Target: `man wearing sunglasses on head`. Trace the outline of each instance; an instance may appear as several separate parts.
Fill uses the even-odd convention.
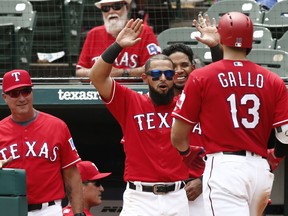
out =
[[[184,189],[185,185],[185,180],[188,179],[188,167],[182,162],[183,158],[179,154],[172,146],[170,136],[171,128],[173,120],[170,115],[176,103],[173,86],[175,75],[173,62],[167,56],[160,54],[151,57],[145,62],[144,72],[141,76],[143,80],[149,87],[149,94],[142,95],[116,82],[110,75],[113,62],[122,50],[133,45],[143,39],[139,36],[143,28],[142,20],[137,19],[136,21],[130,20],[117,37],[115,42],[105,51],[91,69],[90,79],[97,90],[106,106],[121,126],[125,141],[123,145],[126,156],[125,163],[124,179],[127,185],[123,198],[123,208],[120,215],[123,216],[133,215],[152,216],[162,215],[171,216],[178,216],[189,215],[188,200]],[[202,152],[202,148],[197,148],[190,154],[189,158],[196,158],[198,153]]]
[[[76,216],[83,216],[83,201],[80,176],[76,164],[81,160],[78,154],[69,130],[66,124],[61,120],[55,117],[37,110],[33,106],[33,94],[31,78],[28,72],[24,70],[13,70],[5,73],[2,82],[2,97],[10,109],[11,115],[0,121],[0,167],[9,168],[25,169],[26,173],[28,208],[28,216],[62,216],[62,210],[61,201],[65,196],[64,185],[65,187],[67,196],[70,200]]]
[[[80,173],[82,181],[82,187],[84,203],[84,211],[86,215],[87,216],[92,216],[92,212],[91,214],[90,210],[92,207],[100,205],[102,202],[102,196],[101,196],[104,191],[104,189],[102,185],[101,186],[101,181],[104,177],[105,178],[111,174],[112,173],[100,173],[98,169],[94,163],[90,161],[82,161],[78,163],[77,162],[77,167]],[[74,216],[73,211],[71,206],[70,204],[64,208],[63,209],[63,216]]]
[[[89,77],[90,69],[107,47],[114,43],[117,36],[127,23],[131,0],[102,0],[94,4],[100,9],[101,9],[104,22],[104,25],[95,27],[88,33],[79,58],[76,68],[76,76],[83,77]],[[116,77],[140,77],[144,70],[143,66],[148,58],[153,55],[157,54],[161,52],[157,39],[153,31],[149,26],[145,24],[141,36],[142,40],[136,46],[123,49],[113,64],[111,76]]]

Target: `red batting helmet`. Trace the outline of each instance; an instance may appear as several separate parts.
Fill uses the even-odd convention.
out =
[[[218,31],[220,35],[220,43],[230,47],[248,48],[252,49],[253,35],[253,24],[250,18],[244,14],[240,12],[228,12],[221,17],[219,21],[218,27]]]

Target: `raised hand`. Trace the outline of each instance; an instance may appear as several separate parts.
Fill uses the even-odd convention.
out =
[[[143,20],[141,19],[136,19],[134,22],[133,19],[130,19],[127,23],[125,27],[123,28],[119,34],[116,39],[116,41],[122,48],[129,47],[133,46],[141,40],[141,38],[138,38],[138,37],[142,31],[143,27]]]
[[[205,18],[201,15],[203,14],[199,14],[198,17],[198,22],[195,18],[193,21],[193,23],[196,28],[201,34],[201,36],[195,36],[196,39],[200,42],[210,47],[210,48],[215,46],[219,44],[220,42],[220,37],[218,32],[215,18],[212,18],[212,24],[208,15],[209,14],[205,14]]]

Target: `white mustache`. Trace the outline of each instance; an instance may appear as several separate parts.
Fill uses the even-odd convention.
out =
[[[107,18],[110,19],[111,17],[115,17],[119,18],[121,17],[117,14],[109,14]]]

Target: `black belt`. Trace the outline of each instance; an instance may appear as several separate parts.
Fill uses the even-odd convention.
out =
[[[232,152],[228,151],[224,151],[223,154],[232,155],[246,156],[246,152],[248,151],[244,150],[241,150],[239,151],[234,151]],[[251,152],[252,157],[254,155],[258,155],[255,153]],[[262,156],[262,158],[266,158],[264,157]]]
[[[30,211],[37,210],[41,210],[42,208],[42,203],[38,204],[28,204],[28,213]],[[49,203],[48,201],[48,206],[51,206],[56,204],[55,201],[50,201]]]
[[[166,184],[156,184],[152,186],[142,185],[141,184],[142,190],[142,191],[147,192],[152,192],[156,195],[161,195],[169,193],[167,192],[175,191],[176,187],[176,183],[173,183],[168,185]],[[136,190],[136,185],[132,182],[128,182],[130,190],[131,189]],[[180,187],[180,189],[184,188],[185,184],[186,185],[182,180]]]

